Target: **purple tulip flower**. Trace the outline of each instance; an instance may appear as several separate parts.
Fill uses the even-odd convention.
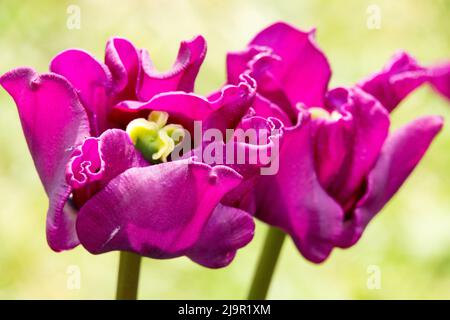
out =
[[[285,130],[279,161],[279,171],[277,175],[259,177],[256,189],[241,201],[240,207],[250,211],[258,218],[289,233],[299,250],[309,260],[316,263],[324,261],[335,247],[348,248],[356,243],[371,220],[393,196],[418,163],[443,125],[442,117],[427,116],[415,120],[393,133],[389,133],[390,113],[411,91],[426,82],[450,99],[450,64],[427,68],[422,67],[406,53],[398,53],[383,70],[350,88],[339,88],[328,90],[331,70],[327,59],[314,41],[314,31],[303,32],[285,23],[277,23],[261,31],[242,52],[229,53],[227,57],[227,69],[228,83],[235,84],[242,73],[248,74],[257,81],[257,94],[254,106],[257,115],[277,117],[284,122]]]
[[[204,266],[213,268],[227,266],[232,260],[237,250],[247,244],[253,237],[254,227],[253,217],[243,210],[222,204],[222,198],[242,184],[245,180],[239,169],[224,165],[212,165],[200,162],[194,157],[170,161],[170,152],[176,142],[173,133],[181,128],[191,131],[195,120],[223,128],[235,128],[248,111],[255,97],[255,85],[253,79],[244,76],[234,85],[229,85],[207,98],[192,93],[195,79],[206,54],[206,41],[200,36],[181,44],[176,62],[170,71],[163,73],[156,72],[146,51],[138,50],[127,40],[115,37],[107,43],[104,63],[97,60],[88,53],[73,49],[62,52],[51,61],[49,73],[39,74],[30,68],[17,68],[0,77],[0,83],[13,98],[17,106],[25,137],[39,175],[49,199],[47,219],[47,239],[51,248],[56,251],[71,249],[80,243],[89,251],[95,254],[116,250],[130,251],[152,258],[170,258],[184,255]],[[145,140],[146,135],[155,135],[155,140]],[[137,119],[150,114],[149,120]],[[154,141],[160,143],[154,151]],[[132,120],[135,126],[128,126]]]

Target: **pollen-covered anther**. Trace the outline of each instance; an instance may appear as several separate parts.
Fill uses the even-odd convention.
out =
[[[126,130],[136,148],[140,151],[147,160],[153,163],[163,162],[167,162],[167,159],[175,148],[175,146],[183,140],[185,134],[182,126],[177,124],[167,124],[169,116],[168,113],[161,111],[152,111],[147,119],[142,118],[136,119],[130,122],[127,127]]]

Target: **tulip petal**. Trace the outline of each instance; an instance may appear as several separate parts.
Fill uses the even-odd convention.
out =
[[[345,156],[338,158],[342,161],[333,161],[332,165],[340,163],[340,167],[334,167],[333,181],[325,185],[328,192],[341,203],[345,211],[353,205],[355,193],[361,186],[365,178],[377,161],[379,153],[388,134],[390,124],[389,115],[380,103],[371,96],[358,88],[349,89],[338,88],[329,92],[327,96],[327,103],[340,112],[344,116],[334,124],[342,128],[333,128],[331,124],[316,136],[315,146],[320,149],[315,153],[317,154],[319,171],[322,183],[324,180],[322,166],[329,167],[330,155],[338,153],[340,146],[341,152]],[[328,152],[324,152],[324,146],[328,147]],[[329,169],[326,175],[331,174]],[[332,159],[337,160],[335,155]]]
[[[190,151],[185,157],[193,156],[210,165],[220,165],[225,164],[243,176],[245,180],[248,180],[260,174],[271,174],[272,170],[278,170],[278,165],[271,162],[278,161],[280,147],[283,135],[283,124],[276,118],[271,118],[267,119],[255,116],[246,116],[242,120],[239,126],[233,131],[234,135],[227,140],[223,140],[217,141],[212,138],[210,142],[205,134],[202,145]],[[245,181],[231,193],[236,192],[239,198],[241,192],[241,186],[245,186],[247,181]]]
[[[192,260],[204,266],[211,268],[219,268],[227,266],[234,258],[237,250],[250,242],[253,238],[255,225],[252,217],[246,212],[239,209],[218,204],[205,226],[198,240],[193,247],[188,251],[187,256]]]
[[[89,124],[85,109],[80,102],[74,88],[66,79],[56,74],[45,74],[39,75],[33,70],[29,68],[20,68],[9,72],[0,78],[0,83],[13,98],[17,106],[25,137],[39,175],[49,199],[49,206],[47,218],[47,239],[50,246],[53,250],[58,251],[73,248],[79,243],[75,231],[75,214],[67,203],[71,190],[70,186],[65,182],[65,167],[70,158],[71,150],[82,142],[89,134]]]
[[[169,113],[171,123],[177,123],[192,132],[193,124],[194,120],[204,121],[204,129],[215,125],[220,130],[224,131],[225,128],[234,128],[245,114],[252,104],[255,93],[255,85],[252,78],[243,76],[242,81],[237,85],[227,85],[218,92],[207,98],[192,93],[188,93],[179,91],[162,93],[155,96],[148,102],[124,101],[115,106],[112,114],[115,121],[121,120],[125,124],[133,119],[142,117],[146,118],[150,111],[163,111]]]
[[[390,135],[383,147],[376,165],[370,173],[368,177],[366,192],[357,205],[353,215],[350,219],[345,222],[343,231],[339,241],[339,246],[344,247],[349,247],[358,241],[367,225],[371,220],[395,194],[411,173],[422,158],[433,140],[443,126],[443,118],[436,116],[428,116],[417,119]]]
[[[272,51],[268,48],[255,46],[251,46],[242,51],[236,52],[231,52],[227,53],[226,59],[227,75],[227,83],[234,84],[238,83],[241,75],[250,69],[250,63],[258,58],[263,55],[271,55]]]
[[[113,179],[99,192],[88,201],[79,211],[77,222],[77,231],[81,242],[86,249],[95,254],[116,250],[125,250],[132,251],[144,256],[156,258],[168,258],[184,255],[199,239],[205,226],[223,195],[238,185],[242,178],[235,171],[223,166],[212,167],[187,159],[140,168],[132,168]]]
[[[247,113],[249,109],[253,104],[256,92],[256,83],[253,78],[245,74],[240,76],[241,81],[236,85],[225,85],[220,91],[213,94],[208,97],[208,101],[211,103],[211,107],[214,111],[206,118],[203,126],[203,130],[214,128],[220,130],[225,137],[226,129],[235,129],[241,120]]]
[[[180,124],[186,128],[192,128],[192,122],[195,120],[205,120],[214,110],[212,107],[210,102],[205,98],[196,94],[183,92],[179,91],[162,93],[157,95],[147,102],[131,101],[122,101],[113,107],[112,118],[116,122],[120,122],[124,126],[134,119],[139,118],[147,118],[151,111],[163,111],[169,113],[170,117],[169,122]]]
[[[385,108],[390,112],[410,93],[428,80],[427,70],[418,64],[414,58],[405,52],[399,52],[393,56],[384,68],[380,71],[359,82],[357,85],[380,101]]]
[[[300,102],[308,106],[323,106],[323,99],[326,92],[331,74],[330,66],[325,56],[316,44],[314,37],[315,31],[303,32],[283,22],[279,22],[272,25],[262,31],[250,42],[249,49],[240,56],[231,56],[227,59],[229,79],[235,77],[234,73],[241,70],[246,58],[252,57],[253,61],[249,61],[253,71],[251,75],[267,89],[260,92],[272,101],[276,101],[285,112],[289,112],[280,100],[282,96],[286,96],[290,103],[292,112],[296,114],[295,105]],[[266,54],[261,54],[262,48],[266,48]]]
[[[313,146],[315,154],[316,170],[319,179],[324,189],[333,191],[333,186],[343,182],[345,183],[345,178],[350,169],[349,159],[352,159],[354,126],[351,115],[334,120],[314,119],[312,124],[314,128],[314,141]]]
[[[112,38],[106,43],[105,58],[105,63],[111,72],[113,81],[114,91],[117,94],[131,100],[136,99],[136,86],[139,69],[139,53],[132,43],[125,39],[121,38]],[[123,100],[119,96],[116,100]]]
[[[438,65],[430,68],[430,76],[431,80],[430,81],[434,89],[445,97],[450,100],[450,62],[445,64]]]
[[[286,126],[291,126],[294,124],[290,120],[287,114],[277,105],[273,103],[259,94],[256,94],[254,103],[252,107],[255,112],[255,115],[265,118],[274,117],[272,118],[277,118]]]
[[[450,99],[450,65],[448,62],[443,64],[426,68],[419,65],[415,59],[405,52],[399,52],[393,56],[387,65],[379,72],[359,82],[357,85],[380,101],[389,112],[395,109],[397,105],[413,91],[425,83],[430,83],[435,90],[448,99]]]
[[[87,110],[90,121],[92,135],[97,136],[102,132],[111,126],[108,119],[110,101],[112,90],[112,76],[107,66],[100,62],[91,55],[83,50],[73,49],[69,49],[58,54],[50,63],[50,70],[65,77],[78,91],[81,101]]]
[[[135,147],[125,131],[118,129],[108,129],[99,138],[91,137],[87,138],[73,153],[66,169],[66,181],[73,189],[73,196],[74,202],[79,208],[91,197],[100,190],[111,180],[128,169],[135,167],[144,167],[150,165]]]
[[[334,239],[340,234],[343,220],[343,213],[339,204],[332,199],[322,187],[316,176],[311,138],[311,124],[308,118],[301,118],[298,124],[294,127],[285,129],[279,162],[279,170],[276,175],[259,177],[258,183],[255,191],[256,203],[256,217],[274,226],[279,227],[290,234],[301,253],[309,260],[318,263],[327,258],[333,247]]]
[[[140,70],[137,90],[139,100],[143,101],[147,101],[157,94],[169,91],[179,91],[192,92],[194,89],[194,82],[203,61],[206,55],[207,48],[205,39],[200,35],[189,41],[185,41],[181,42],[177,58],[173,66],[169,71],[162,73],[158,72],[154,67],[149,55],[147,51],[141,50],[141,60],[142,66]]]

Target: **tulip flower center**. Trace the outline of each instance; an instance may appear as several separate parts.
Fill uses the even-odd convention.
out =
[[[311,119],[321,119],[333,121],[337,120],[342,116],[336,111],[332,111],[331,113],[324,109],[319,107],[312,107],[308,109],[311,115]]]
[[[131,121],[127,126],[126,130],[136,148],[141,151],[145,159],[152,163],[167,162],[167,158],[174,149],[177,144],[181,142],[185,134],[183,127],[181,125],[173,124],[166,124],[169,116],[168,113],[160,111],[152,111],[148,117],[148,119],[141,118]]]

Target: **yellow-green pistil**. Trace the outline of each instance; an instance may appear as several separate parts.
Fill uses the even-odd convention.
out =
[[[181,125],[173,124],[166,124],[169,116],[168,113],[161,111],[152,111],[147,119],[142,118],[136,119],[130,122],[127,127],[126,130],[136,148],[141,151],[145,159],[153,163],[166,162],[168,157],[172,152],[177,144],[181,142],[184,137],[184,130]]]

